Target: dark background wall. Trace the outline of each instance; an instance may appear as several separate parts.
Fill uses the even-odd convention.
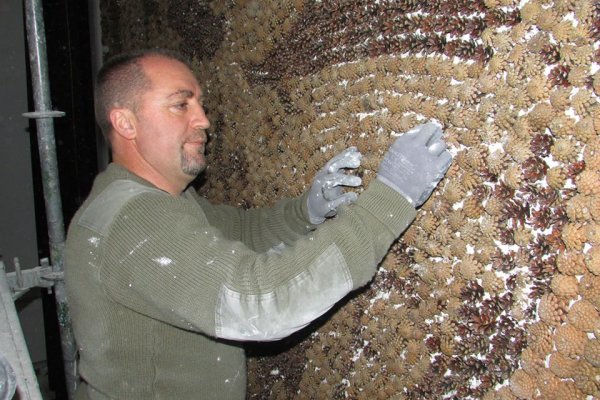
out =
[[[20,115],[28,110],[26,57],[25,40],[23,29],[22,0],[5,0],[0,3],[0,24],[2,31],[0,38],[0,72],[2,76],[2,88],[0,92],[0,185],[1,189],[0,204],[0,255],[9,271],[13,270],[13,258],[18,257],[23,267],[36,266],[38,261],[37,247],[36,224],[34,208],[34,193],[30,149],[30,134],[27,120]],[[33,361],[46,360],[43,330],[43,324],[40,324],[42,309],[38,293],[37,300],[29,298],[23,300],[18,304],[24,332],[28,339],[28,343]]]
[[[22,269],[37,266],[40,258],[49,257],[44,201],[42,192],[35,122],[26,120],[21,114],[33,110],[27,53],[23,0],[3,0],[0,4],[0,25],[4,28],[0,40],[0,70],[4,86],[0,92],[0,184],[3,190],[0,199],[0,253],[9,271],[13,270],[13,257],[19,257]],[[98,168],[97,138],[92,105],[92,69],[90,38],[90,19],[87,1],[71,0],[43,0],[51,96],[53,109],[66,112],[65,117],[54,119],[63,211],[66,229],[72,216],[87,194]],[[66,398],[64,394],[60,341],[56,320],[53,295],[45,291],[33,290],[24,298],[18,300],[17,306],[34,366],[44,368],[47,362],[50,386],[56,399]]]

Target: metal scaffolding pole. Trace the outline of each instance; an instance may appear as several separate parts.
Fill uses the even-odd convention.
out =
[[[52,110],[50,95],[43,13],[41,0],[25,0],[26,27],[35,111],[23,114],[27,117],[36,119],[37,132],[46,212],[47,219],[52,269],[58,278],[55,283],[54,288],[61,338],[61,343],[68,395],[69,399],[73,399],[77,383],[76,360],[76,350],[65,292],[64,282],[62,279],[65,236],[55,143],[53,118],[64,115],[64,113]]]
[[[43,399],[28,350],[13,299],[12,292],[5,269],[4,262],[0,258],[0,399],[42,400]],[[16,392],[18,396],[12,396]]]

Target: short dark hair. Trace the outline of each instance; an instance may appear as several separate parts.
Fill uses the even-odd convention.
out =
[[[110,110],[115,107],[126,107],[136,111],[138,105],[139,97],[150,88],[151,83],[143,70],[140,60],[146,57],[157,56],[176,60],[181,62],[192,69],[187,59],[179,53],[173,50],[158,48],[136,50],[115,56],[106,62],[99,70],[96,78],[94,94],[94,100],[96,121],[108,141],[112,128],[112,124],[109,117]]]

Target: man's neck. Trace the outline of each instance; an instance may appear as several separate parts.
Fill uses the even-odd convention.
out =
[[[158,188],[174,196],[179,196],[186,189],[187,184],[176,185],[152,168],[148,168],[146,163],[141,163],[131,162],[132,159],[120,157],[113,153],[113,162],[117,164],[143,179],[149,182]]]

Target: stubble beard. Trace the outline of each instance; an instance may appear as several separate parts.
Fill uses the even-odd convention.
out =
[[[181,157],[181,165],[182,171],[186,174],[190,176],[196,177],[206,169],[206,163],[204,155],[204,146],[198,150],[197,153],[191,155],[184,151],[186,150],[182,148]]]

